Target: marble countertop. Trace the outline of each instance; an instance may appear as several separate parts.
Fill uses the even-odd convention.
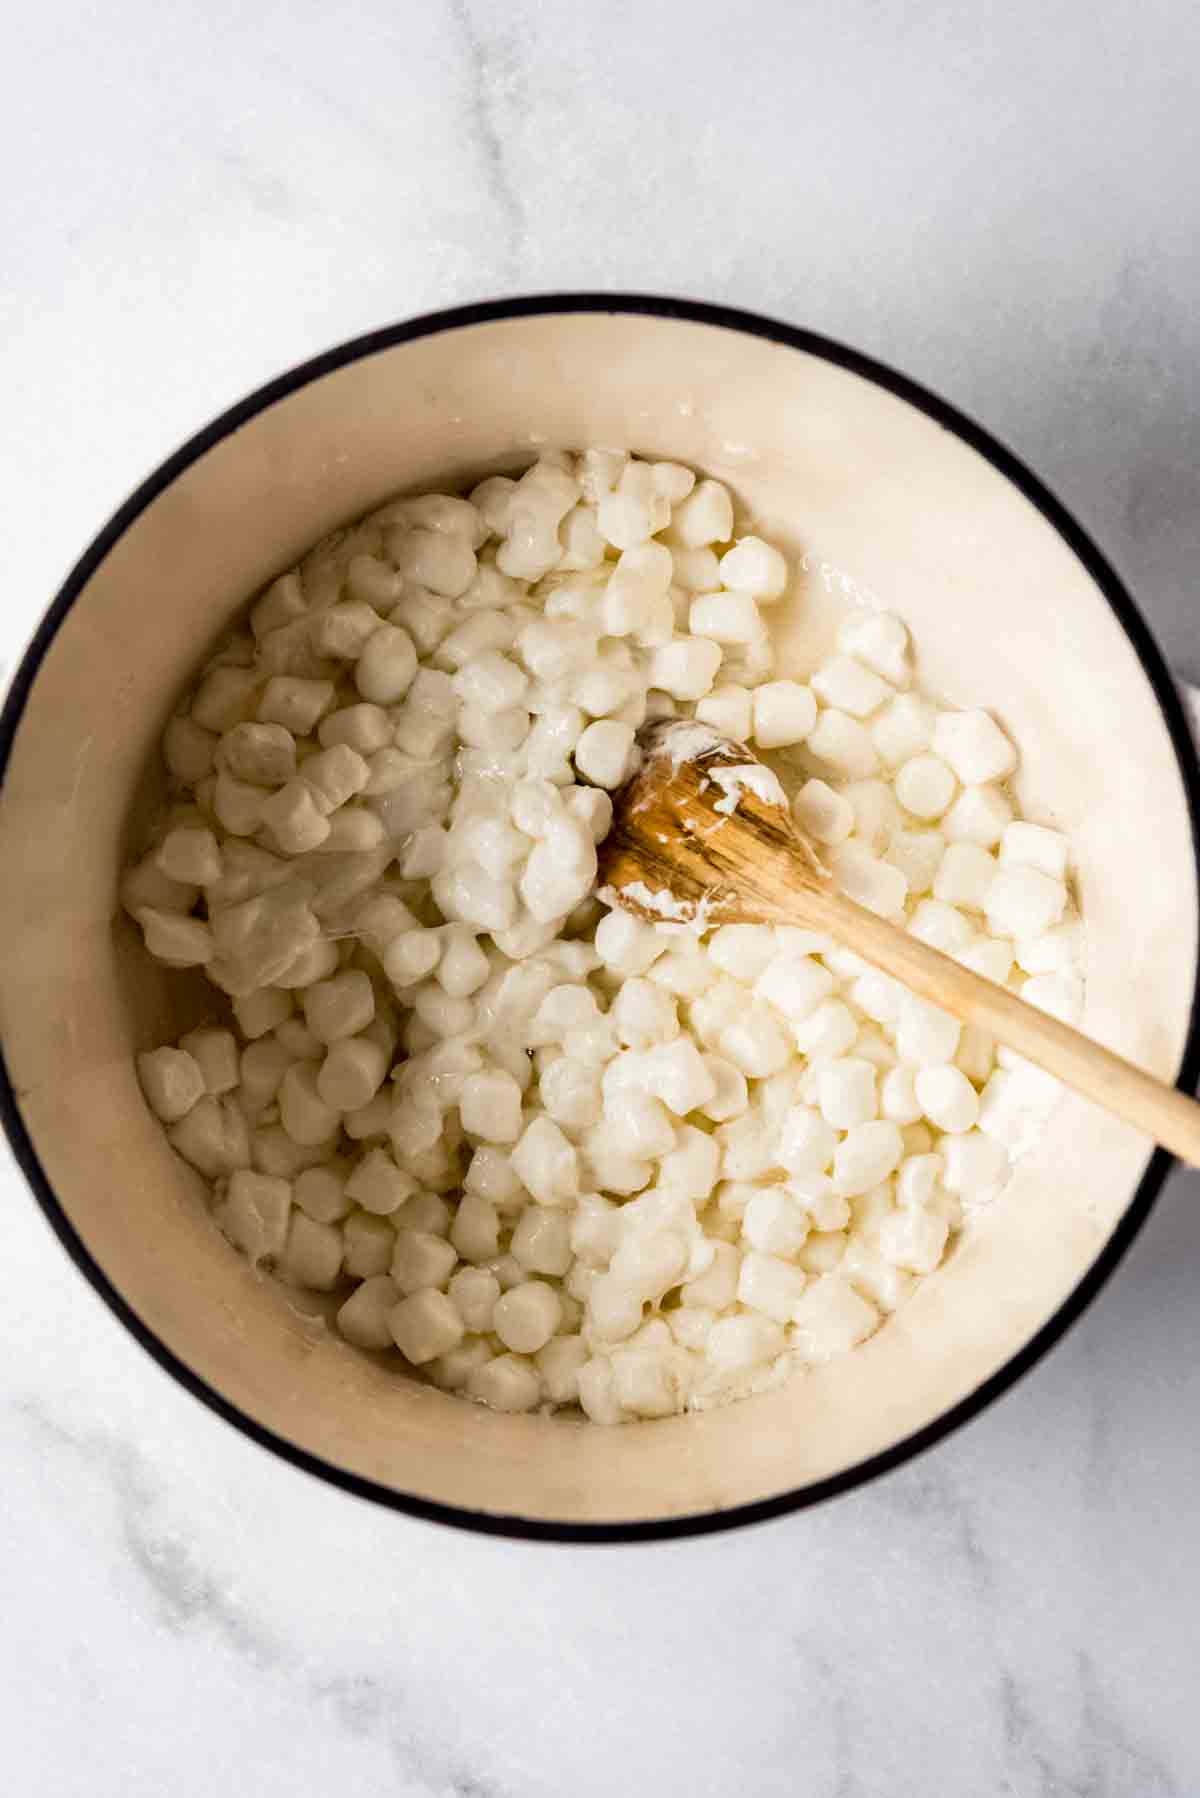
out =
[[[224,0],[97,9],[44,0],[7,20],[0,130],[3,238],[0,654],[9,666],[65,568],[128,490],[178,441],[253,385],[336,340],[415,311],[505,292],[585,286],[673,292],[734,302],[826,330],[898,365],[979,416],[1035,465],[1116,561],[1180,672],[1200,675],[1200,233],[1196,229],[1200,16],[1177,0],[1021,0],[986,12],[937,0],[750,0],[744,7],[527,0],[236,7]],[[973,1425],[909,1467],[834,1505],[736,1535],[661,1547],[568,1551],[473,1538],[375,1511],[277,1463],[201,1408],[143,1355],[69,1266],[7,1159],[0,1168],[0,1601],[0,1726],[13,1798],[207,1798],[213,1791],[434,1798],[603,1798],[616,1791],[803,1798],[1193,1798],[1200,1786],[1196,1696],[1200,1447],[1200,1178],[1177,1174],[1117,1277],[1052,1357]]]

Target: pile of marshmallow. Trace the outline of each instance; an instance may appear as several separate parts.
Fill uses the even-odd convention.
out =
[[[853,1348],[935,1268],[970,1211],[993,1201],[1055,1101],[1056,1083],[825,939],[799,929],[642,923],[595,898],[596,854],[647,719],[690,716],[765,753],[846,892],[1068,1021],[1081,1011],[1081,926],[1070,905],[1066,838],[1018,819],[1004,783],[1017,762],[1012,743],[987,712],[943,710],[912,688],[908,633],[896,616],[856,609],[810,682],[776,677],[768,616],[792,584],[785,557],[756,535],[736,536],[729,490],[680,466],[596,450],[544,456],[518,479],[487,478],[469,495],[401,498],[328,540],[262,594],[165,731],[170,800],[121,894],[153,957],[172,967],[205,969],[221,1020],[137,1057],[141,1086],[176,1150],[209,1183],[214,1220],[236,1248],[286,1282],[318,1294],[347,1342],[394,1355],[442,1388],[506,1412],[579,1405],[593,1421],[611,1423],[719,1404]]]

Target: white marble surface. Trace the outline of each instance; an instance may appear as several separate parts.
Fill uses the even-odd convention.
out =
[[[477,0],[237,7],[228,0],[101,9],[45,0],[8,19],[0,125],[6,277],[0,297],[2,646],[8,664],[68,563],[125,493],[176,442],[252,385],[339,338],[418,310],[507,291],[595,285],[724,298],[826,329],[907,368],[992,424],[1075,506],[1130,582],[1179,668],[1200,674],[1195,581],[1200,543],[1200,243],[1195,204],[1200,16],[1180,0],[1021,0],[986,10],[939,0],[751,0],[746,6]],[[374,1511],[276,1463],[196,1405],[141,1354],[71,1269],[7,1163],[0,1184],[0,1603],[0,1726],[13,1798],[206,1798],[214,1791],[434,1798],[597,1798],[618,1791],[798,1798],[1193,1798],[1200,1787],[1196,1702],[1200,1373],[1200,1179],[1177,1176],[1119,1276],[1051,1359],[972,1427],[909,1468],[838,1504],[733,1537],[660,1548],[563,1550],[473,1539]]]

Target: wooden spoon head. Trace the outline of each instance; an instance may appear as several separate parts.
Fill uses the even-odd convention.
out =
[[[613,824],[599,851],[600,896],[648,920],[685,923],[698,930],[729,922],[780,922],[795,917],[795,890],[824,883],[826,874],[812,848],[796,829],[779,779],[745,746],[691,720],[665,720],[639,731],[640,768],[614,796]]]

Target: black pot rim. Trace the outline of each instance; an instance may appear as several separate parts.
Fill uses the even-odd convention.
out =
[[[1153,689],[1173,744],[1188,805],[1197,878],[1200,886],[1200,766],[1181,700],[1157,644],[1122,581],[1075,519],[1023,463],[981,426],[911,379],[869,356],[812,331],[722,305],[639,294],[567,292],[505,298],[428,313],[347,341],[268,382],[195,434],[136,489],[82,554],[45,614],[13,678],[0,718],[0,786],[35,678],[60,626],[97,568],[144,510],[198,458],[268,407],[328,373],[397,345],[435,334],[493,321],[562,313],[626,314],[696,323],[740,332],[814,355],[867,379],[912,405],[978,452],[1031,502],[1082,563],[1112,608]],[[702,1535],[771,1519],[843,1495],[900,1466],[969,1422],[1034,1366],[1074,1323],[1110,1277],[1148,1217],[1174,1158],[1157,1148],[1110,1239],[1067,1298],[1021,1350],[966,1397],[921,1430],[840,1473],[759,1502],[670,1519],[597,1524],[550,1521],[470,1510],[405,1494],[327,1462],[258,1423],[201,1378],[152,1332],[105,1275],[70,1222],[35,1152],[0,1049],[0,1116],[12,1151],[52,1228],[79,1271],[140,1345],[186,1390],[260,1446],[339,1489],[402,1513],[488,1535],[559,1543],[631,1543]],[[1194,1092],[1200,1072],[1200,939],[1189,1029],[1177,1082],[1180,1091]]]

